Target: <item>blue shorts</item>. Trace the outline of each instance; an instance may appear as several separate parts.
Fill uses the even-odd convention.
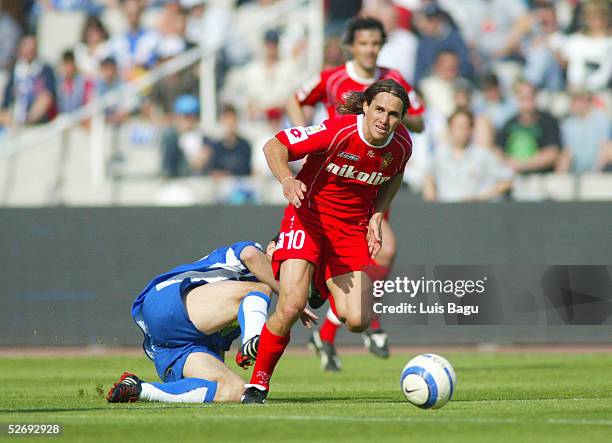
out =
[[[223,337],[218,333],[207,335],[199,331],[188,317],[181,295],[191,289],[182,284],[175,283],[158,290],[154,287],[146,293],[139,317],[144,323],[145,329],[139,324],[145,334],[145,350],[153,359],[158,374],[161,380],[165,382],[177,381],[183,378],[183,367],[188,356],[193,352],[204,352],[223,362],[224,351],[229,348],[230,341]]]

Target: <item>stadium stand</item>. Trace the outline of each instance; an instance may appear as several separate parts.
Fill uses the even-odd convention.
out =
[[[49,2],[27,9],[1,7],[20,26],[22,34],[35,33],[41,60],[52,65],[59,74],[61,54],[79,45],[84,24],[92,13],[98,16],[112,39],[128,31],[127,8],[142,7],[141,27],[152,32],[151,42],[155,42],[150,62],[122,74],[122,83],[135,90],[112,103],[96,102],[100,90],[98,76],[88,77],[93,86],[86,99],[90,103],[75,113],[61,116],[48,124],[18,127],[10,123],[10,109],[5,109],[0,124],[0,206],[83,205],[129,205],[283,203],[283,198],[266,170],[260,147],[266,139],[288,124],[281,106],[258,105],[258,94],[250,93],[248,100],[238,95],[249,89],[248,73],[264,58],[266,44],[277,43],[278,61],[265,62],[295,68],[292,78],[297,86],[318,72],[325,61],[327,67],[343,62],[332,51],[338,47],[338,13],[324,8],[339,7],[335,2],[296,0],[253,0],[239,3],[232,0],[109,1],[97,0],[86,2]],[[560,123],[577,115],[572,97],[586,89],[591,94],[600,136],[589,149],[596,150],[601,138],[612,139],[612,72],[609,68],[612,40],[610,3],[604,0],[569,1],[521,0],[485,2],[488,9],[509,11],[498,25],[509,32],[494,33],[497,39],[488,46],[478,36],[478,29],[488,29],[482,0],[470,0],[464,9],[449,1],[366,0],[349,4],[364,14],[378,16],[390,30],[415,44],[401,46],[415,52],[398,58],[412,64],[421,49],[433,60],[448,48],[468,48],[458,56],[472,67],[465,79],[448,82],[443,112],[431,102],[425,117],[426,133],[415,138],[413,163],[425,171],[437,147],[444,143],[447,127],[444,116],[459,106],[467,106],[478,118],[491,119],[497,133],[516,108],[515,83],[523,77],[536,84],[538,108],[553,115]],[[253,147],[251,178],[219,181],[206,176],[206,171],[162,180],[160,137],[172,118],[166,103],[185,91],[172,83],[185,71],[200,80],[187,91],[200,99],[200,128],[207,140],[219,140],[222,135],[217,115],[225,103],[236,106],[241,124],[239,131]],[[612,199],[612,185],[606,162],[591,162],[591,168],[574,167],[570,164],[557,165],[558,174],[515,174],[511,198],[518,201]],[[443,45],[436,38],[444,27],[466,43]],[[542,81],[540,61],[563,75],[555,81]],[[407,182],[412,193],[420,193],[423,173],[407,174]],[[571,48],[584,48],[584,42],[592,42],[591,61],[579,57]],[[161,103],[147,100],[159,81],[164,81]],[[123,105],[127,114],[115,121],[109,111]],[[428,78],[432,66],[420,64],[417,78]],[[91,117],[105,111],[107,121],[94,123]],[[415,66],[403,66],[401,70],[414,78]],[[560,150],[577,149],[574,137],[572,146],[565,145],[562,136]],[[414,85],[428,97],[426,82]],[[197,45],[206,40],[201,52]],[[605,118],[609,126],[606,137]]]

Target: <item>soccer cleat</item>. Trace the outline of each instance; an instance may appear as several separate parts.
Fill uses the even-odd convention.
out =
[[[257,335],[248,340],[247,342],[241,345],[237,352],[236,357],[236,364],[245,370],[249,367],[254,363],[256,358],[260,339],[260,335]]]
[[[324,304],[326,300],[322,298],[320,292],[314,283],[314,281],[311,281],[308,297],[308,303],[311,308],[315,310],[319,308]]]
[[[390,354],[388,344],[388,336],[382,329],[378,329],[373,331],[367,331],[364,333],[362,335],[365,347],[374,355],[380,358],[388,358]]]
[[[246,388],[241,398],[241,404],[265,404],[268,393],[267,389],[260,385],[250,384],[245,385]]]
[[[109,403],[129,403],[137,401],[142,390],[141,380],[135,375],[128,372],[124,372],[119,381],[112,386],[109,391],[106,398]]]
[[[322,341],[318,330],[314,330],[308,341],[308,347],[314,351],[319,358],[321,363],[320,365],[322,370],[337,372],[341,371],[342,365],[340,360],[335,350],[335,346],[331,343],[326,341]]]

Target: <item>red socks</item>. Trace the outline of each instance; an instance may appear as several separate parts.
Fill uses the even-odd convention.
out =
[[[380,319],[379,314],[373,313],[372,316],[370,326],[370,330],[373,331],[380,329],[381,327]]]
[[[336,333],[342,324],[337,324],[333,323],[330,319],[326,317],[319,331],[321,340],[334,344]]]
[[[279,336],[272,333],[268,330],[267,325],[264,325],[260,336],[260,340],[257,357],[250,382],[252,384],[257,384],[269,389],[270,379],[277,363],[284,352],[290,340],[290,334],[283,336]]]

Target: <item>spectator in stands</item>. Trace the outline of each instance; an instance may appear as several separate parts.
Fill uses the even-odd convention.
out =
[[[37,54],[37,45],[35,37],[31,35],[25,35],[21,40],[19,44],[17,61],[12,71],[5,89],[0,118],[0,124],[7,126],[45,123],[51,120],[56,114],[55,76],[51,67],[40,60]]]
[[[188,46],[185,38],[186,22],[186,14],[179,4],[172,2],[165,5],[159,18],[158,28],[159,32],[159,40],[155,49],[155,59],[158,60],[161,55],[165,55],[167,58],[180,53],[186,50]]]
[[[581,173],[602,170],[606,163],[602,159],[606,144],[610,142],[610,138],[612,134],[612,123],[606,114],[593,106],[592,94],[585,90],[577,90],[572,93],[572,114],[563,121],[561,126],[563,145],[563,150],[557,164],[557,172],[566,172]]]
[[[230,74],[228,78],[223,96],[227,102],[233,102],[245,108],[250,120],[266,120],[268,115],[272,113],[284,112],[286,98],[290,95],[300,82],[300,73],[295,63],[291,60],[279,60],[279,33],[275,30],[268,30],[264,35],[265,52],[262,60],[256,60]]]
[[[93,83],[80,74],[76,65],[75,56],[73,50],[68,50],[63,53],[57,85],[57,95],[58,109],[60,113],[69,113],[77,110],[85,104],[92,93]]]
[[[563,89],[564,85],[564,79],[563,70],[557,55],[562,47],[565,38],[559,28],[557,21],[554,5],[548,0],[536,0],[532,11],[524,15],[517,21],[508,38],[505,51],[509,53],[518,52],[522,54],[525,60],[525,65],[523,71],[523,77],[540,89],[556,91]]]
[[[129,31],[112,37],[109,43],[111,48],[112,54],[118,64],[122,78],[129,80],[136,78],[143,70],[151,67],[155,61],[155,51],[159,41],[159,33],[146,29],[141,26],[141,20],[143,9],[143,0],[123,0],[122,3],[123,10],[129,23]]]
[[[202,174],[206,172],[212,155],[212,149],[203,142],[203,134],[199,127],[199,100],[193,95],[181,95],[174,101],[174,112],[173,123],[163,131],[161,139],[162,159],[162,175],[167,178]]]
[[[562,54],[567,63],[567,80],[570,87],[575,88],[585,88],[592,92],[609,90],[612,84],[612,38],[611,5],[609,0],[590,0],[584,4],[582,11],[582,27],[581,32],[570,35],[563,47]]]
[[[459,58],[455,52],[448,50],[443,50],[437,54],[433,69],[432,74],[421,81],[420,88],[428,109],[431,109],[443,115],[445,119],[455,110],[455,85],[459,79]]]
[[[94,16],[88,16],[85,21],[81,34],[80,42],[75,46],[74,50],[77,66],[80,72],[89,77],[92,78],[98,75],[100,67],[100,62],[111,55],[111,48],[108,41],[109,35],[106,29],[98,17]]]
[[[386,41],[379,53],[377,61],[378,65],[398,70],[409,83],[413,83],[417,47],[418,41],[415,35],[407,30],[403,29],[398,26],[398,16],[397,9],[389,3],[377,8],[371,12],[367,11],[368,14],[378,19],[383,23],[387,37]]]
[[[21,30],[17,22],[12,15],[0,9],[0,101],[2,98],[1,93],[5,86],[8,79],[9,73],[14,61],[15,53],[21,34]]]
[[[467,201],[489,201],[498,200],[511,189],[513,172],[493,151],[473,144],[472,139],[474,124],[474,118],[470,111],[459,109],[448,118],[450,139],[449,144],[440,146],[435,151],[429,174],[425,179],[423,190],[423,197],[428,201],[454,202]]]
[[[220,122],[223,129],[223,137],[218,141],[211,143],[213,154],[211,168],[211,175],[218,177],[227,176],[247,176],[251,174],[251,145],[243,138],[238,134],[238,121],[236,109],[230,105],[224,105],[220,117]]]
[[[492,73],[484,77],[481,83],[481,91],[474,99],[474,107],[477,115],[487,117],[491,122],[496,130],[500,131],[503,126],[516,112],[516,104],[504,96],[498,77]]]
[[[173,74],[164,77],[155,83],[146,99],[143,109],[143,113],[155,124],[164,126],[169,123],[169,119],[171,119],[175,101],[179,96],[187,94],[188,95],[199,96],[199,80],[197,76],[197,72],[198,66],[190,66]],[[162,63],[168,60],[176,54],[171,51],[167,53],[163,52],[159,53],[159,62]]]
[[[94,84],[94,93],[97,98],[110,92],[119,90],[124,84],[119,74],[117,63],[112,57],[108,57],[101,62],[100,69],[100,73]],[[135,108],[135,104],[133,100],[128,100],[119,104],[107,108],[105,112],[106,119],[110,124],[118,125],[124,122]]]
[[[497,145],[502,148],[507,163],[513,168],[515,172],[524,173],[536,172],[540,173],[553,171],[561,144],[559,126],[557,120],[549,114],[538,110],[536,104],[537,89],[531,84],[521,79],[515,87],[518,113],[507,122],[499,133],[497,139]]]
[[[507,44],[510,32],[515,23],[527,13],[526,2],[522,0],[439,0],[443,7],[449,11],[457,22],[465,39],[473,50],[475,62],[480,75],[485,75],[490,72],[495,61],[516,55],[516,47]]]
[[[415,83],[419,85],[422,79],[429,74],[438,56],[442,52],[454,52],[458,58],[459,64],[459,72],[462,77],[473,80],[474,76],[473,66],[470,60],[468,49],[458,29],[454,27],[446,20],[443,12],[436,3],[430,3],[425,7],[423,11],[416,15],[416,20],[415,22],[420,33],[419,38],[414,76]]]
[[[187,40],[191,43],[201,45],[206,49],[210,49],[223,44],[228,38],[232,23],[230,10],[218,4],[208,4],[212,2],[205,0],[181,0],[180,5],[187,10],[186,32],[185,32]]]

